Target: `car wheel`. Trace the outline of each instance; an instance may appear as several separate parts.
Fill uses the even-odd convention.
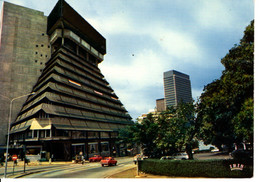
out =
[[[115,163],[115,167],[117,164],[118,163]]]
[[[102,167],[104,167],[104,164],[102,164]]]

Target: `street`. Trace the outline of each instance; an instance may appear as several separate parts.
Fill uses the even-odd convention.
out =
[[[117,158],[118,163],[116,166],[102,167],[99,162],[93,162],[91,163],[87,162],[84,164],[74,164],[70,162],[54,162],[50,165],[47,163],[42,163],[41,165],[37,165],[29,164],[29,166],[26,166],[26,173],[23,173],[23,165],[16,166],[13,174],[13,167],[9,163],[7,174],[7,178],[105,178],[110,176],[132,168],[136,167],[133,162],[133,157],[121,157]],[[194,154],[194,160],[220,159],[228,159],[232,158],[227,154],[224,154],[220,152],[216,152],[214,153],[206,153]],[[4,167],[0,167],[0,178],[3,178],[4,174]]]
[[[201,160],[216,159],[232,159],[232,158],[229,154],[220,152],[207,152],[205,153],[201,153],[195,154],[193,155],[194,159]]]
[[[26,175],[23,175],[23,167],[21,166],[15,167],[15,171],[14,175],[12,175],[13,169],[12,167],[8,167],[8,177],[11,178],[105,178],[113,174],[115,174],[128,169],[135,167],[132,157],[128,157],[126,158],[118,158],[118,163],[116,166],[102,167],[101,166],[99,162],[87,163],[83,164],[85,165],[79,164],[70,164],[54,165],[26,166]],[[2,179],[4,172],[4,167],[0,167],[0,176]]]

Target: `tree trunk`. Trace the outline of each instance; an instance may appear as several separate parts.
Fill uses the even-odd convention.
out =
[[[193,157],[192,148],[190,143],[187,143],[186,146],[186,153],[188,154],[189,160],[193,160]]]

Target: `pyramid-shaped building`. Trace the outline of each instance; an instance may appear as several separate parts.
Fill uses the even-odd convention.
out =
[[[106,39],[100,34],[70,6],[63,0],[59,0],[58,2],[48,17],[47,30],[51,52],[51,58],[47,61],[37,82],[33,87],[32,91],[34,94],[28,97],[11,128],[11,143],[17,146],[25,146],[27,153],[35,154],[40,153],[44,153],[46,159],[53,155],[55,159],[66,160],[70,160],[76,155],[82,153],[88,157],[98,154],[105,156],[111,155],[113,153],[119,153],[119,148],[116,144],[119,129],[123,128],[133,123],[126,110],[98,68],[98,64],[103,61],[104,56],[106,53]]]

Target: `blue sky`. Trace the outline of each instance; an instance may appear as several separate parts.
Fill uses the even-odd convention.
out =
[[[156,105],[156,99],[164,98],[163,83],[163,72],[168,71],[173,69],[190,75],[192,90],[192,95],[195,101],[200,95],[205,85],[220,77],[221,73],[224,68],[220,61],[236,43],[238,45],[246,26],[254,19],[254,0],[248,0],[149,0],[70,0],[66,0],[71,6],[106,38],[107,44],[107,53],[104,60],[99,66],[102,72],[134,120],[143,113],[147,113],[150,109],[154,109]],[[58,1],[55,0],[6,0],[6,1],[41,11],[47,16]]]

